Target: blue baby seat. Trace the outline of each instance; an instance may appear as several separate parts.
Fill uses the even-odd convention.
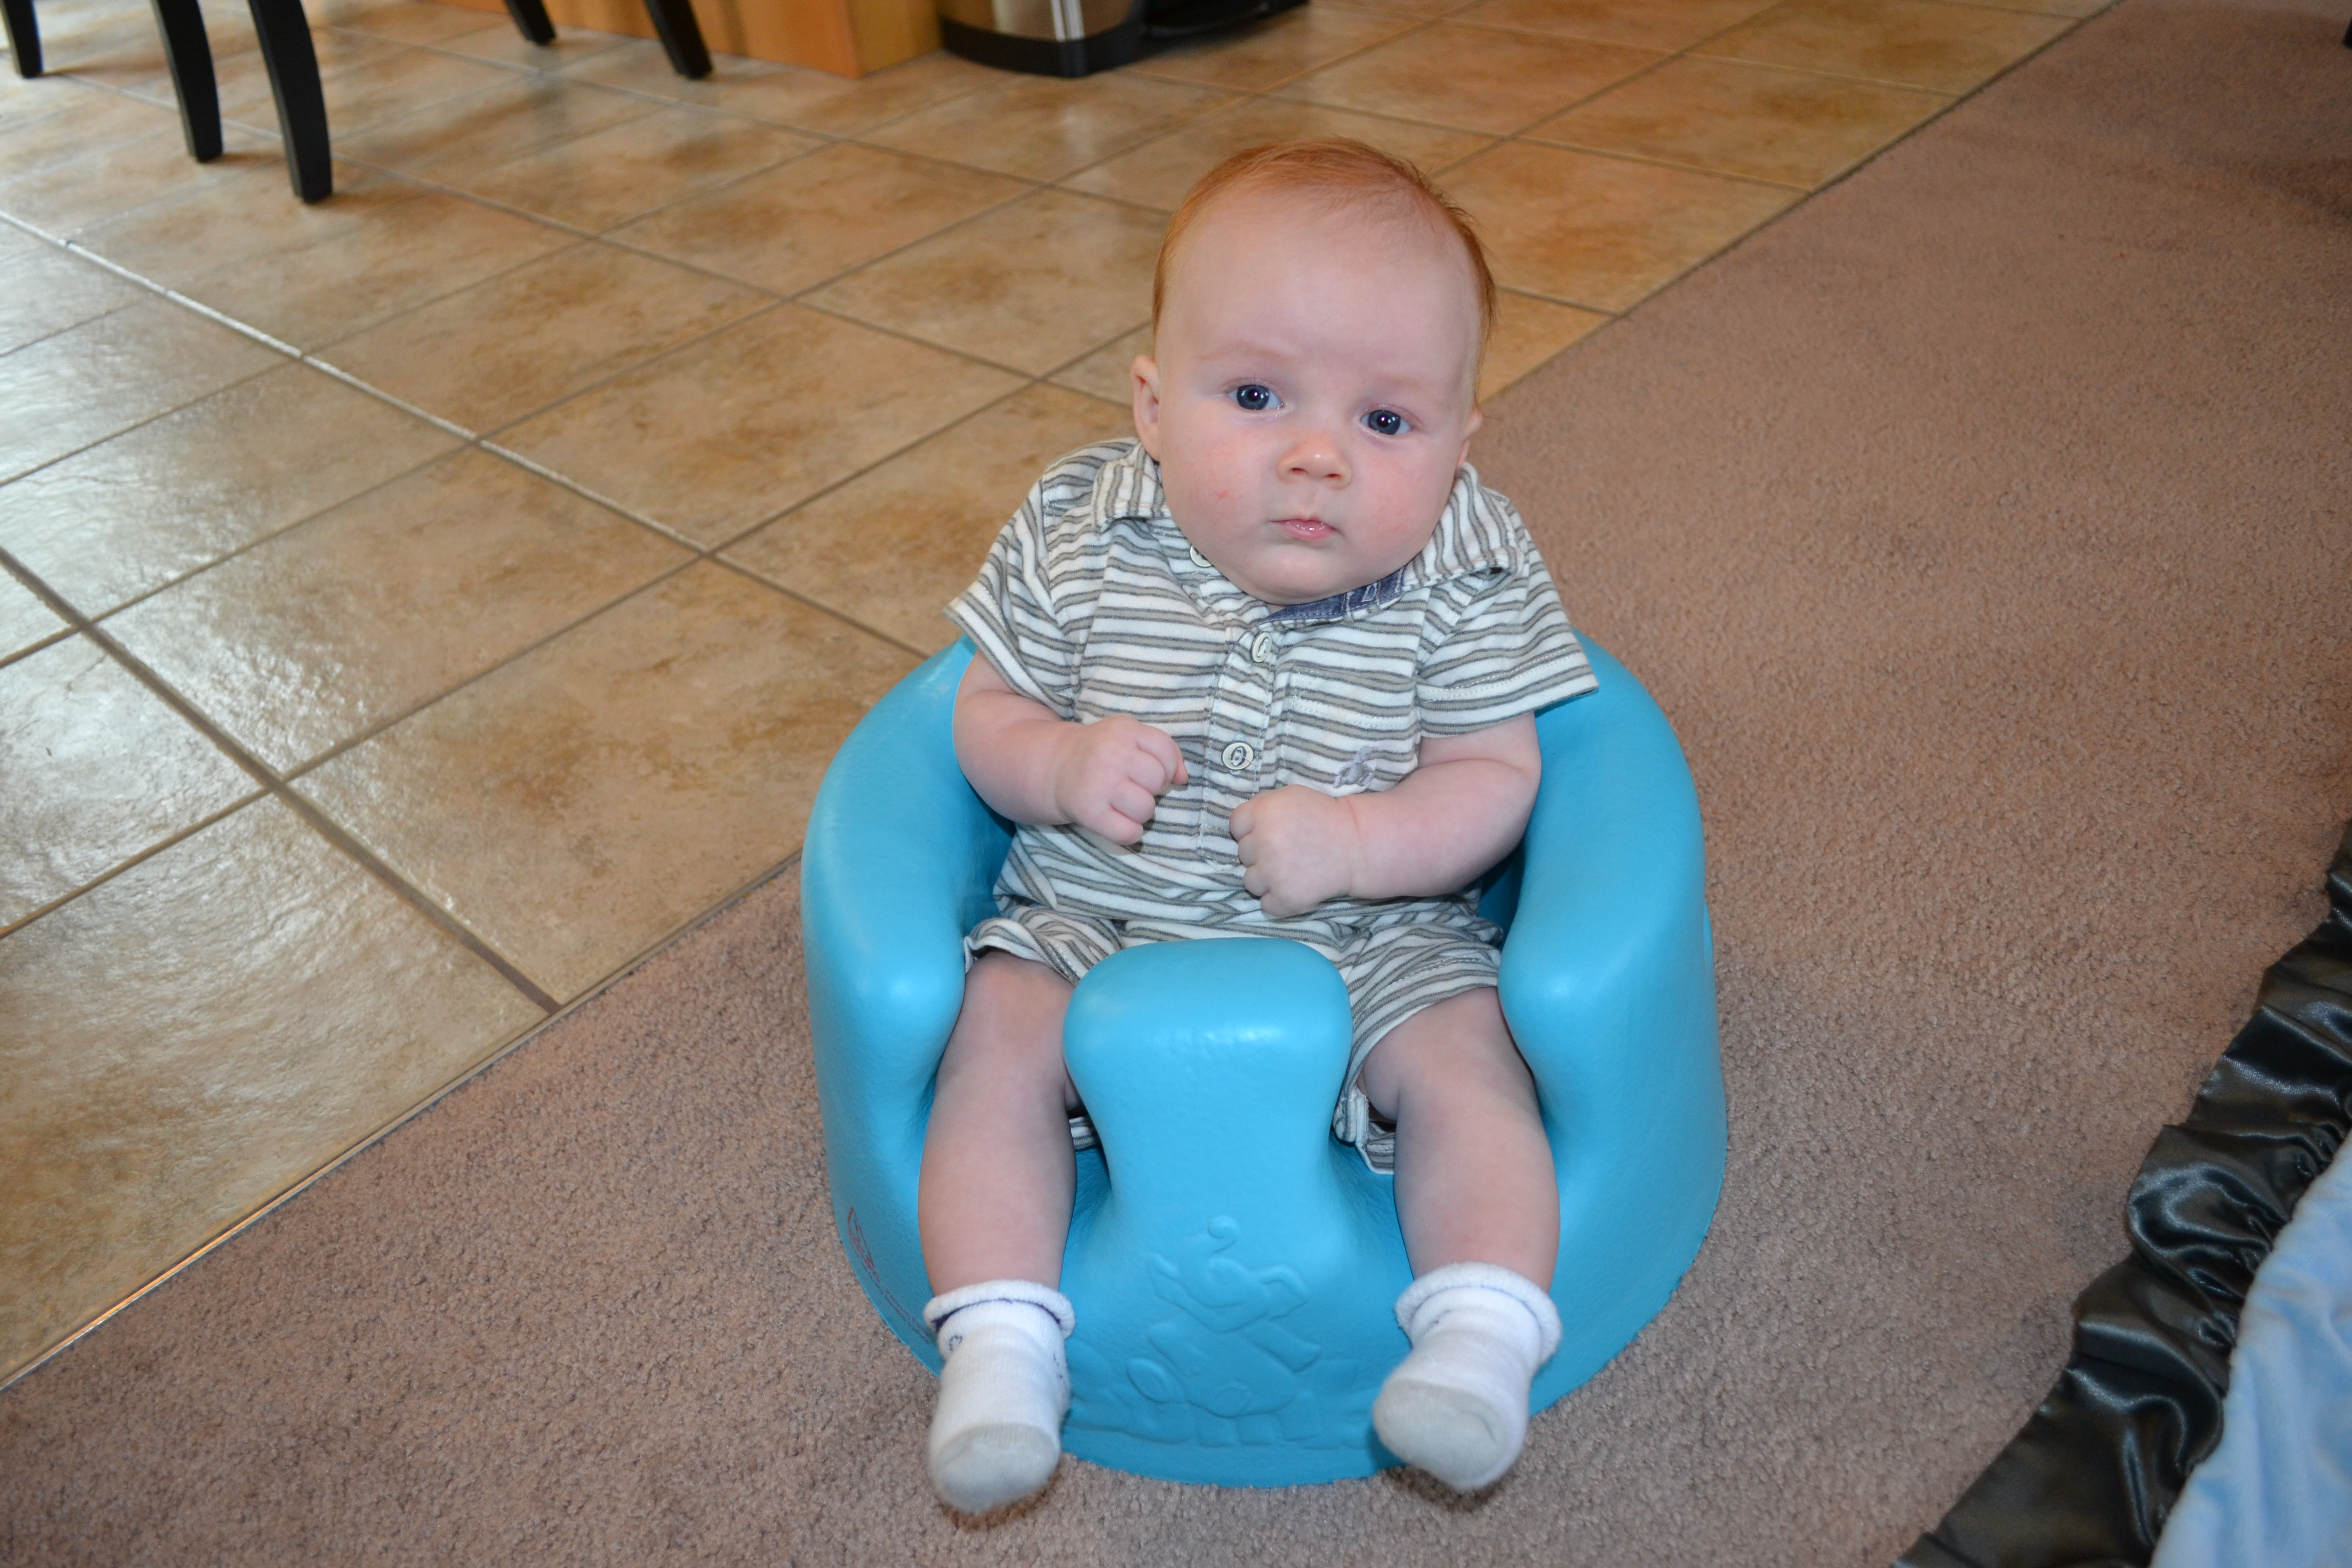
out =
[[[1076,990],[1066,1021],[1065,1058],[1101,1142],[1083,1152],[1061,1288],[1076,1307],[1066,1450],[1103,1465],[1180,1481],[1272,1486],[1363,1476],[1397,1462],[1373,1436],[1369,1412],[1381,1381],[1409,1348],[1391,1309],[1410,1279],[1389,1182],[1328,1132],[1351,1037],[1346,991],[1331,964],[1301,944],[1269,939],[1212,939],[1143,945],[1098,964]],[[1506,1015],[1536,1077],[1561,1188],[1561,1248],[1553,1292],[1566,1333],[1531,1394],[1538,1411],[1598,1372],[1660,1310],[1700,1247],[1720,1189],[1727,1140],[1699,817],[1691,776],[1664,715],[1622,666],[1587,641],[1600,689],[1538,717],[1545,777],[1521,849],[1491,879],[1481,907],[1507,930],[1499,988]],[[826,773],[813,812],[803,865],[803,921],[820,1095],[836,1224],[857,1279],[887,1324],[934,1372],[940,1361],[919,1316],[929,1290],[917,1229],[917,1177],[936,1068],[961,1002],[963,933],[986,915],[1011,834],[962,779],[950,748],[950,705],[972,649],[961,642],[914,670],[858,724]]]

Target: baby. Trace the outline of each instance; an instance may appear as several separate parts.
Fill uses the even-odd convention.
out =
[[[1465,889],[1521,838],[1540,775],[1533,712],[1595,684],[1539,557],[1513,509],[1464,465],[1494,286],[1466,218],[1412,166],[1358,142],[1326,140],[1241,153],[1204,176],[1170,225],[1155,280],[1153,352],[1132,365],[1135,441],[1091,447],[1054,465],[994,543],[979,579],[947,612],[978,648],[956,697],[954,748],[981,798],[1020,826],[996,889],[1000,914],[971,931],[965,1001],[940,1067],[919,1179],[919,1231],[935,1297],[924,1312],[945,1360],[928,1447],[930,1478],[950,1507],[981,1512],[1042,1489],[1058,1463],[1073,1308],[1056,1287],[1074,1195],[1073,1144],[1089,1136],[1061,1054],[1063,1016],[1076,981],[1124,945],[1190,937],[1280,936],[1306,942],[1336,964],[1350,995],[1355,1036],[1334,1130],[1393,1177],[1413,1282],[1396,1307],[1412,1349],[1381,1390],[1372,1419],[1391,1450],[1457,1489],[1485,1487],[1509,1469],[1524,1439],[1531,1379],[1560,1335],[1549,1291],[1559,1233],[1555,1174],[1532,1081],[1497,1005],[1498,937]]]

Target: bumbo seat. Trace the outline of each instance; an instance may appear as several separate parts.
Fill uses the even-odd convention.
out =
[[[1365,1475],[1396,1461],[1373,1436],[1369,1412],[1381,1381],[1409,1349],[1391,1308],[1410,1279],[1389,1182],[1328,1130],[1350,1040],[1348,1002],[1336,970],[1304,945],[1263,938],[1150,944],[1114,955],[1077,986],[1066,1021],[1065,1058],[1101,1142],[1078,1156],[1077,1196],[1060,1287],[1076,1309],[1066,1450],[1097,1463],[1180,1481],[1280,1486]],[[1567,1331],[1531,1394],[1539,1410],[1592,1375],[1661,1309],[1700,1247],[1721,1185],[1727,1139],[1700,824],[1689,770],[1663,713],[1624,668],[1588,642],[1600,689],[1538,717],[1545,775],[1522,847],[1488,882],[1482,907],[1507,930],[1499,986],[1507,1020],[1534,1072],[1561,1185],[1561,1247],[1553,1293]],[[803,866],[803,921],[821,1101],[836,1224],[856,1275],[887,1326],[930,1368],[940,1363],[919,1315],[930,1293],[917,1233],[917,1178],[936,1068],[961,1002],[961,935],[987,914],[1010,833],[961,777],[950,748],[950,704],[971,650],[961,642],[915,670],[860,722],[827,771],[813,813]]]

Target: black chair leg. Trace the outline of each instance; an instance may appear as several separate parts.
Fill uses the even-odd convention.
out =
[[[675,70],[683,77],[692,79],[707,77],[712,68],[710,60],[689,0],[646,0],[647,11]]]
[[[520,33],[533,45],[545,46],[552,43],[556,36],[555,29],[541,0],[506,0],[507,8]]]
[[[278,111],[290,182],[297,195],[306,203],[316,203],[331,194],[332,183],[328,125],[313,44],[300,0],[249,0],[249,5]]]
[[[201,163],[217,158],[224,149],[215,79],[208,41],[197,0],[152,0],[181,112],[184,139],[191,156]]]
[[[42,75],[43,68],[40,41],[32,0],[0,0],[0,19],[5,19],[5,28],[16,71],[21,78],[31,79]]]

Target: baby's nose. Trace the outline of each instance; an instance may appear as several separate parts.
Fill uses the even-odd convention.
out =
[[[1285,468],[1286,473],[1311,479],[1344,480],[1349,475],[1340,443],[1328,433],[1318,432],[1297,441],[1286,456]]]

